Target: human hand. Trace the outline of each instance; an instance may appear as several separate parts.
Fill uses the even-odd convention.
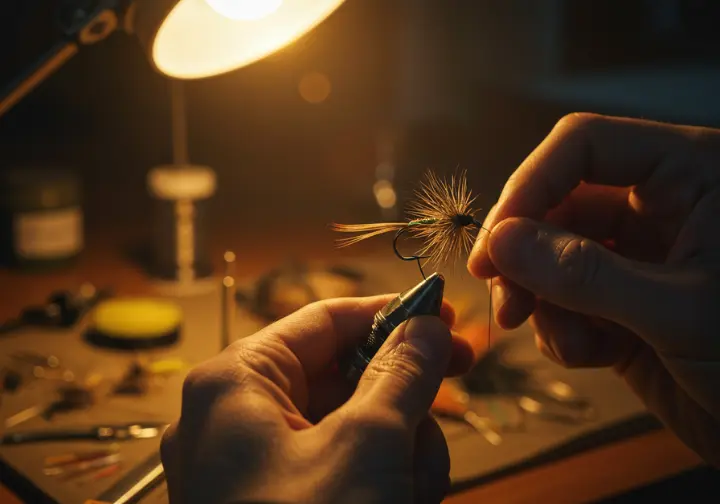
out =
[[[574,113],[564,118],[512,175],[484,225],[491,233],[482,233],[468,261],[469,271],[478,278],[492,278],[496,323],[505,328],[517,327],[529,317],[539,347],[547,357],[569,367],[613,366],[646,405],[686,443],[712,464],[720,464],[720,257],[720,130]]]
[[[290,502],[325,503],[440,503],[449,486],[449,455],[442,431],[428,413],[444,375],[466,372],[472,362],[472,352],[460,339],[450,336],[455,312],[444,303],[441,317],[417,317],[401,325],[386,341],[363,375],[355,391],[333,367],[336,357],[368,336],[374,315],[392,296],[330,300],[314,303],[246,338],[237,341],[220,354],[192,370],[184,383],[181,418],[167,430],[161,446],[171,502],[212,504]]]

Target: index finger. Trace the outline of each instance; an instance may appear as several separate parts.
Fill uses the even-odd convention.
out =
[[[327,369],[328,365],[341,353],[368,336],[376,313],[398,294],[356,298],[339,298],[315,302],[280,320],[262,330],[259,334],[271,334],[279,339],[296,357],[307,375],[317,374]],[[443,301],[440,317],[450,328],[454,323],[455,317],[453,309],[447,302]]]
[[[486,243],[496,224],[510,217],[525,217],[540,221],[582,182],[623,187],[635,185],[647,180],[661,161],[670,154],[687,148],[693,139],[699,136],[706,128],[673,125],[644,120],[577,113],[563,117],[543,141],[524,161],[508,180],[497,203],[483,225],[491,233],[480,233],[468,262],[471,273],[479,278],[496,275],[487,253]]]

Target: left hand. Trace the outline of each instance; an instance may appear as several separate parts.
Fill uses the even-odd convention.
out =
[[[185,380],[181,418],[166,431],[161,448],[171,503],[290,502],[334,503],[439,503],[449,489],[449,457],[444,435],[428,412],[444,376],[467,371],[473,359],[469,347],[450,335],[455,313],[444,304],[441,317],[418,317],[400,326],[385,343],[364,374],[355,392],[334,367],[337,355],[348,350],[368,334],[374,315],[392,296],[330,300],[314,303],[246,338],[194,369]]]

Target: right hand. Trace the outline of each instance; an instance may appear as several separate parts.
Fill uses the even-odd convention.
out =
[[[470,348],[461,339],[452,337],[449,327],[454,323],[454,311],[444,303],[440,317],[414,317],[393,331],[367,367],[356,388],[336,368],[337,358],[367,338],[375,313],[395,296],[325,300],[313,303],[251,335],[236,341],[222,352],[194,368],[184,382],[181,417],[166,430],[161,447],[171,503],[266,503],[295,502],[364,504],[397,503],[441,503],[449,489],[450,458],[443,432],[428,412],[445,375],[466,372],[471,364]]]
[[[517,327],[530,316],[539,348],[550,358],[568,367],[613,366],[651,411],[666,423],[684,442],[712,464],[720,466],[720,225],[720,130],[575,113],[563,119],[509,179],[500,198],[483,225],[490,233],[482,233],[469,259],[468,268],[478,278],[493,278],[496,321],[503,328]]]

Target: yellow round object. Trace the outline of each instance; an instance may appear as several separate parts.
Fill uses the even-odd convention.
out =
[[[185,370],[188,366],[184,360],[180,359],[164,359],[166,360],[157,361],[150,363],[149,367],[150,373],[155,375],[162,374],[171,374],[179,372]]]
[[[134,339],[155,338],[172,333],[177,332],[182,322],[182,312],[176,304],[166,301],[148,298],[111,299],[98,305],[94,313],[94,331],[101,333],[106,337],[128,339]]]

